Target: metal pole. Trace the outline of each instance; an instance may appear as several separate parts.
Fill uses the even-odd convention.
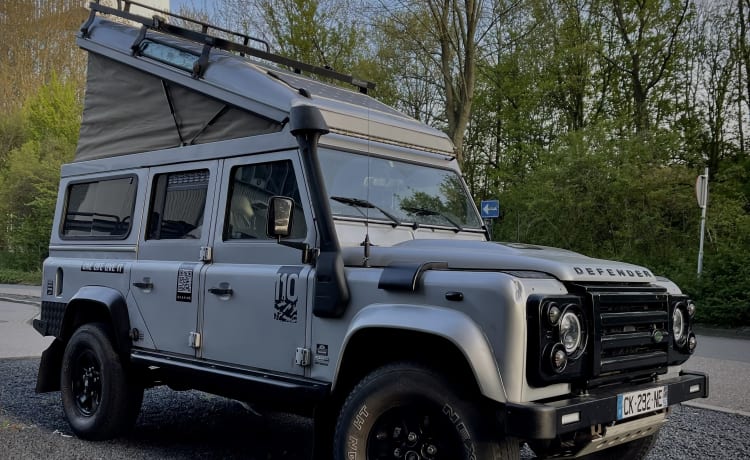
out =
[[[701,218],[700,241],[699,250],[697,271],[697,275],[700,276],[702,272],[703,265],[704,245],[705,226],[707,210],[708,188],[708,184],[709,170],[706,166],[704,174],[705,180],[705,185],[702,191],[702,209]]]

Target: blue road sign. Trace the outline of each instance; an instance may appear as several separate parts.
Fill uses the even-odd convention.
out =
[[[481,203],[480,210],[482,219],[499,218],[499,212],[500,208],[499,204],[499,200],[482,200]]]

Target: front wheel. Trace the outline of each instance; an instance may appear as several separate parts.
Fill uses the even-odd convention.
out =
[[[480,409],[477,397],[471,397],[460,391],[441,375],[431,370],[418,365],[401,363],[386,366],[376,370],[363,379],[352,391],[344,404],[336,427],[334,439],[334,458],[338,460],[355,458],[366,460],[400,459],[407,460],[499,460],[519,458],[519,442],[514,439],[500,439],[490,414]]]
[[[75,331],[67,345],[63,356],[61,378],[61,393],[64,412],[73,432],[80,438],[92,440],[112,439],[131,427],[139,414],[143,396],[143,387],[132,381],[124,369],[119,356],[113,349],[104,323],[90,323],[82,326]]]

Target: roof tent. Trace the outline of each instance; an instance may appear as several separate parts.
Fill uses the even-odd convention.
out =
[[[375,85],[328,69],[313,66],[270,53],[267,44],[261,40],[162,11],[153,11],[187,27],[178,26],[157,15],[151,18],[130,14],[130,4],[152,9],[148,6],[124,0],[122,9],[92,3],[89,19],[83,25],[76,43],[89,53],[87,81],[81,132],[74,162],[258,135],[284,130],[293,106],[308,105],[319,109],[331,132],[448,155],[453,155],[453,145],[444,133],[416,121],[365,94]],[[356,90],[349,90],[304,77],[302,71],[353,85]]]

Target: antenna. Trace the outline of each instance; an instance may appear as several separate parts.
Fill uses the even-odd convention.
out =
[[[367,165],[366,188],[366,200],[370,203],[371,173],[371,156],[370,123],[370,98],[366,99],[367,117]],[[365,217],[365,227],[366,231],[365,238],[362,244],[364,247],[363,267],[369,267],[369,261],[371,245],[369,234],[369,207],[367,207]]]

